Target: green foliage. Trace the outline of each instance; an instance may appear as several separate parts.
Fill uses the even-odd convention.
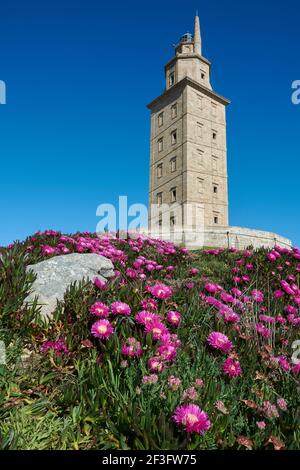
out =
[[[299,384],[294,376],[270,367],[263,355],[272,349],[275,354],[288,354],[277,334],[264,342],[255,335],[245,338],[216,315],[212,307],[199,300],[199,292],[203,290],[205,278],[222,285],[227,292],[232,286],[232,271],[241,254],[226,250],[217,256],[201,251],[185,256],[178,251],[167,258],[153,247],[145,246],[142,255],[164,266],[174,265],[173,277],[167,282],[174,288],[174,295],[170,301],[160,303],[160,313],[163,317],[169,309],[178,309],[182,314],[182,323],[177,332],[182,344],[175,361],[161,373],[157,382],[152,384],[143,384],[143,376],[148,375],[147,359],[154,355],[154,342],[132,318],[141,309],[140,303],[145,297],[145,281],[128,278],[124,285],[116,279],[112,280],[105,291],[98,291],[91,283],[84,281],[70,286],[63,301],[58,303],[52,320],[46,323],[41,320],[37,303],[29,308],[23,305],[35,276],[26,273],[26,266],[44,259],[39,249],[42,244],[56,246],[60,236],[48,237],[42,234],[2,251],[0,263],[0,338],[6,345],[7,364],[0,364],[0,449],[240,449],[246,447],[238,437],[244,436],[251,441],[250,447],[257,449],[272,448],[267,442],[271,435],[282,440],[288,449],[299,449]],[[284,300],[273,300],[272,291],[281,278],[279,273],[273,274],[274,266],[266,263],[266,250],[257,250],[251,258],[253,269],[250,283],[244,286],[244,293],[249,294],[253,288],[265,293],[265,305],[272,316],[283,314]],[[191,387],[195,387],[196,396],[192,401],[206,411],[212,423],[212,428],[204,435],[188,435],[173,422],[172,417],[175,408],[186,401],[182,394]],[[133,316],[114,318],[113,325],[116,333],[106,342],[92,337],[90,331],[93,320],[88,309],[97,300],[109,305],[116,300],[129,303]],[[218,352],[208,351],[207,337],[211,331],[221,331],[234,341],[243,370],[243,376],[230,381],[222,372],[223,356]],[[125,360],[120,351],[122,344],[131,335],[143,344],[143,357]],[[288,412],[280,411],[278,418],[266,418],[261,411],[264,401],[276,402],[277,398],[285,398],[288,404]],[[53,341],[63,338],[70,353],[58,355],[51,351],[42,354],[41,347],[47,339]],[[242,319],[243,333],[248,332],[248,327],[258,316],[258,307],[252,306]],[[116,246],[127,254],[126,266],[131,266],[138,255],[125,244],[116,242]],[[165,282],[167,270],[150,273],[148,280]],[[182,384],[175,390],[171,389],[168,380],[171,375],[180,378]],[[285,275],[295,273],[295,262],[286,267]],[[200,274],[193,278],[189,275],[191,267],[199,268]],[[287,333],[288,348],[298,334]],[[259,430],[256,423],[263,420],[268,424],[265,430]],[[117,262],[116,267],[125,275],[125,266]],[[225,411],[217,409],[216,402],[224,403]],[[202,378],[204,385],[195,385],[195,380]],[[186,289],[187,282],[194,282],[194,288]],[[288,255],[282,255],[281,264],[288,260]]]

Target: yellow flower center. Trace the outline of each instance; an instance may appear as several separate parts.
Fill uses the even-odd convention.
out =
[[[190,413],[188,413],[186,417],[186,422],[190,424],[193,424],[197,422],[198,421],[198,417],[194,414]]]
[[[107,332],[107,326],[105,325],[100,325],[98,328],[99,333],[103,334]]]

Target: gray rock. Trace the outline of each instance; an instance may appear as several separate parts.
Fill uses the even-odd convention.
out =
[[[76,281],[91,280],[96,276],[105,281],[114,275],[112,262],[108,258],[95,254],[73,254],[56,256],[33,265],[27,265],[26,272],[33,271],[37,276],[32,286],[31,291],[25,300],[25,303],[32,304],[33,300],[38,296],[38,304],[42,306],[41,311],[42,316],[50,318],[57,304],[57,300],[62,301],[69,285]]]

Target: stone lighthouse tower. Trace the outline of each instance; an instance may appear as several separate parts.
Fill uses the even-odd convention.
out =
[[[230,101],[212,90],[211,79],[211,64],[202,54],[202,43],[198,13],[195,18],[194,35],[187,33],[183,35],[175,48],[175,56],[165,65],[165,91],[147,106],[151,111],[151,141],[149,207],[149,229],[152,236],[173,241],[191,248],[205,246],[245,248],[250,246],[255,247],[291,246],[290,240],[274,233],[240,227],[229,226],[228,217],[228,195],[226,125],[226,108]]]
[[[202,44],[199,18],[197,14],[195,18],[194,36],[188,33],[182,36],[175,50],[175,56],[165,65],[165,91],[147,106],[151,111],[151,146],[150,169],[150,189],[149,193],[150,213],[149,224],[153,235],[163,236],[162,231],[168,233],[168,225],[177,236],[177,240],[187,244],[194,244],[192,239],[197,232],[199,237],[206,230],[228,226],[227,154],[226,145],[226,107],[230,101],[215,92],[211,85],[211,63],[202,54]]]

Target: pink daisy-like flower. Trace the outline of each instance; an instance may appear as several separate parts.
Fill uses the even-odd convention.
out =
[[[94,285],[100,290],[106,290],[106,282],[99,278],[100,277],[95,277],[93,281]]]
[[[287,403],[285,399],[281,398],[277,400],[277,405],[279,409],[283,411],[287,411]]]
[[[141,307],[146,310],[151,310],[156,311],[158,308],[158,303],[155,299],[149,298],[151,299],[142,300],[141,303]]]
[[[142,381],[144,385],[145,384],[152,384],[157,383],[159,378],[158,375],[154,374],[152,374],[148,376],[144,376]]]
[[[154,340],[159,340],[162,336],[163,335],[168,333],[168,329],[167,328],[162,322],[155,320],[156,321],[148,322],[145,326],[145,333],[151,333]]]
[[[126,303],[118,301],[111,303],[111,310],[112,314],[117,315],[121,315],[128,316],[131,314],[131,310],[130,306]]]
[[[121,353],[126,356],[131,357],[140,357],[143,353],[142,346],[141,348],[141,343],[138,341],[133,337],[129,337],[124,345],[122,346]]]
[[[205,287],[206,291],[212,294],[215,294],[219,289],[217,285],[209,282],[207,282],[204,287]]]
[[[213,332],[208,336],[207,340],[210,346],[216,349],[220,350],[224,352],[229,352],[232,348],[232,344],[228,337],[225,335],[219,332]]]
[[[275,318],[267,315],[262,314],[259,316],[259,320],[265,322],[265,323],[274,324],[275,322]]]
[[[285,294],[284,293],[282,290],[278,290],[274,291],[274,297],[275,299],[279,299],[283,297],[284,297]]]
[[[234,378],[240,376],[242,373],[242,369],[241,369],[239,361],[235,360],[231,358],[227,358],[224,363],[223,366],[223,371],[224,373],[232,378]]]
[[[153,286],[149,287],[149,292],[155,297],[159,299],[164,300],[168,299],[172,296],[173,292],[172,288],[161,283],[158,283]]]
[[[170,344],[165,344],[161,345],[158,349],[158,353],[159,353],[161,358],[166,361],[171,361],[175,360],[177,352],[176,348],[173,344],[169,343]]]
[[[264,298],[264,294],[261,291],[254,289],[251,293],[253,300],[257,302],[258,303],[259,303],[263,302]]]
[[[148,366],[151,372],[162,372],[164,368],[164,366],[163,362],[161,358],[157,356],[153,357],[148,359]]]
[[[168,378],[168,382],[169,388],[173,391],[177,391],[181,384],[181,382],[180,378],[176,377],[172,375]]]
[[[139,312],[135,315],[135,319],[139,324],[146,325],[149,323],[156,321],[160,321],[160,317],[156,314],[148,311],[146,310],[142,310],[144,311]]]
[[[263,421],[257,421],[256,424],[257,428],[261,430],[265,429],[266,427],[266,423]]]
[[[173,416],[173,420],[179,425],[183,425],[187,433],[194,433],[203,434],[210,429],[211,423],[208,417],[207,413],[201,410],[200,407],[194,404],[189,404],[187,405],[182,405],[177,407]]]
[[[256,328],[257,333],[266,338],[267,338],[271,337],[272,333],[271,330],[264,326],[264,325],[260,323],[255,325],[255,330]]]
[[[193,386],[185,390],[184,391],[182,397],[182,401],[186,401],[188,400],[192,401],[197,399],[198,397],[198,393],[195,387]]]
[[[191,268],[190,271],[189,271],[192,276],[194,276],[198,274],[199,273],[199,269],[195,268]]]
[[[41,352],[46,353],[50,350],[53,350],[55,354],[55,355],[59,356],[63,353],[68,355],[69,351],[65,343],[64,339],[59,339],[55,341],[47,341],[44,343],[43,344],[41,348]]]
[[[48,256],[56,253],[56,249],[50,246],[46,245],[42,245],[41,248],[41,252],[43,255],[47,255]]]
[[[294,365],[292,369],[294,374],[297,375],[300,373],[300,363],[295,365]]]
[[[175,326],[179,326],[179,325],[181,321],[181,316],[179,312],[177,311],[169,311],[166,318],[169,323]]]
[[[105,303],[100,302],[96,302],[89,308],[90,313],[96,316],[101,318],[105,318],[108,317],[109,313],[109,307],[104,304]]]
[[[91,332],[94,337],[102,339],[107,339],[113,334],[114,330],[112,326],[109,321],[105,319],[101,319],[94,323],[91,328]]]

